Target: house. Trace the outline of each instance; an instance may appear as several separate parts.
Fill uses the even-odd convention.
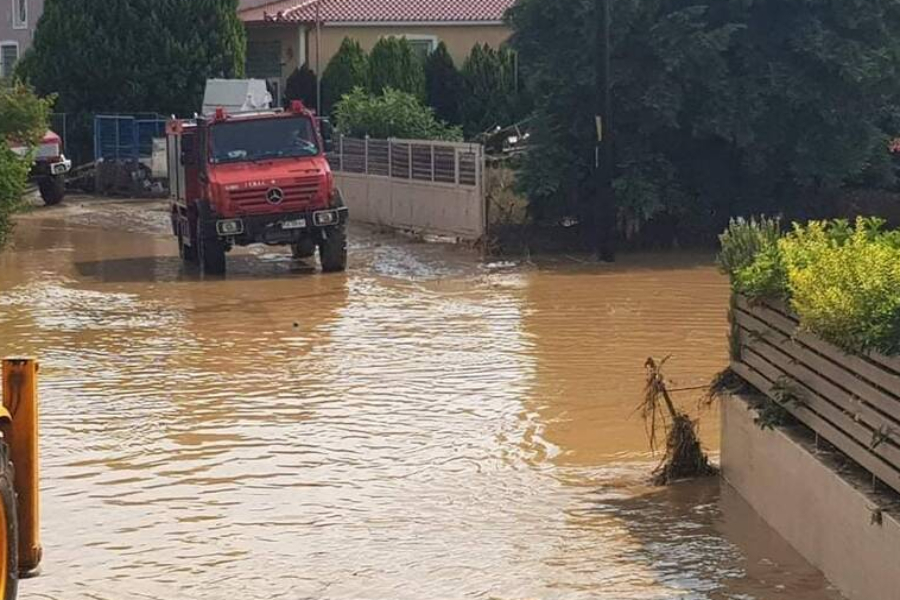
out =
[[[486,43],[495,47],[507,40],[511,32],[503,20],[506,10],[514,4],[513,0],[241,0],[239,15],[247,29],[247,76],[269,80],[278,98],[288,76],[296,69],[306,63],[317,74],[323,71],[346,37],[355,38],[367,52],[383,37],[395,36],[407,38],[424,56],[443,40],[457,64],[461,65],[476,43]]]
[[[15,64],[25,51],[31,44],[37,22],[43,10],[44,0],[0,0],[0,78],[11,76]]]

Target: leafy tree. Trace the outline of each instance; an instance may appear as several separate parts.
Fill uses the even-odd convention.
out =
[[[460,123],[460,104],[465,95],[464,79],[456,67],[445,43],[441,42],[429,56],[425,63],[425,71],[428,103],[435,111],[436,116],[445,122],[455,124]]]
[[[337,126],[342,133],[354,137],[363,137],[368,136],[381,139],[396,138],[431,140],[448,140],[457,141],[463,139],[460,128],[450,127],[436,119],[432,109],[421,104],[416,97],[411,94],[387,88],[380,96],[371,96],[361,88],[355,88],[338,103],[335,110]]]
[[[125,112],[153,112],[187,115],[200,109],[206,78],[242,76],[245,62],[245,30],[237,15],[238,0],[112,0],[100,3],[92,0],[47,0],[36,30],[33,47],[22,60],[20,74],[29,80],[41,94],[59,93],[59,110],[70,113],[106,111]]]
[[[304,64],[301,68],[295,70],[287,79],[284,94],[284,104],[288,106],[292,100],[300,100],[308,107],[313,107],[317,109],[318,81],[315,73],[309,68],[308,64]]]
[[[368,57],[358,42],[348,37],[343,40],[338,52],[330,60],[322,76],[322,101],[324,114],[330,114],[337,103],[344,95],[350,92],[356,87],[368,87]]]
[[[20,83],[0,82],[0,248],[6,242],[12,227],[11,216],[19,206],[30,168],[32,156],[19,156],[10,149],[10,141],[33,148],[37,146],[47,129],[53,98],[40,99],[28,88]]]
[[[900,66],[900,6],[880,0],[860,0],[851,6],[822,0],[730,0],[697,4],[686,0],[621,0],[613,4],[612,127],[616,142],[616,186],[622,232],[635,232],[649,220],[680,223],[683,235],[710,234],[724,227],[730,214],[753,212],[789,212],[798,210],[798,198],[851,183],[891,184],[886,134],[896,132]],[[523,162],[519,179],[535,213],[546,216],[576,213],[584,215],[593,198],[594,124],[593,1],[579,0],[563,4],[536,0],[518,0],[508,17],[515,31],[512,42],[535,99],[537,116],[531,138],[532,150]]]
[[[369,89],[373,94],[380,95],[388,88],[411,94],[421,101],[426,101],[425,76],[423,63],[406,39],[391,36],[380,39],[373,48],[369,58]]]
[[[522,118],[527,109],[523,95],[517,85],[516,62],[515,55],[507,46],[496,50],[486,44],[474,46],[461,71],[465,86],[461,110],[465,131],[468,136],[473,136],[497,127],[506,127],[514,124]]]

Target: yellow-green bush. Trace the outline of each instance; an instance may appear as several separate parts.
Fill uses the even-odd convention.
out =
[[[804,328],[850,352],[877,351],[886,354],[900,354],[900,231],[883,231],[883,222],[877,219],[858,219],[854,227],[845,221],[812,222],[804,226],[795,224],[793,230],[779,239],[775,245],[764,244],[749,265],[735,267],[730,273],[734,290],[751,298],[782,298],[788,300]],[[728,239],[723,239],[723,245],[728,245]]]

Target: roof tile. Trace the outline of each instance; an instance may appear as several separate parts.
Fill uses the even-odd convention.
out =
[[[277,0],[244,9],[240,14],[245,21],[260,20],[298,22],[315,22],[317,18],[324,22],[339,23],[363,23],[464,22],[496,22],[502,20],[505,12],[516,0]]]

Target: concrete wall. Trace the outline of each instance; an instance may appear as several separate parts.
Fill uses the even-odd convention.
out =
[[[882,514],[882,524],[872,524],[875,501],[839,475],[798,440],[781,431],[763,431],[753,421],[754,415],[742,397],[732,397],[722,403],[722,468],[724,477],[780,535],[816,567],[850,600],[900,600],[900,523],[894,515]]]
[[[480,239],[484,235],[485,211],[480,188],[427,182],[401,181],[392,178],[345,173],[336,173],[336,182],[350,211],[351,220],[380,225],[403,230],[475,240]]]

